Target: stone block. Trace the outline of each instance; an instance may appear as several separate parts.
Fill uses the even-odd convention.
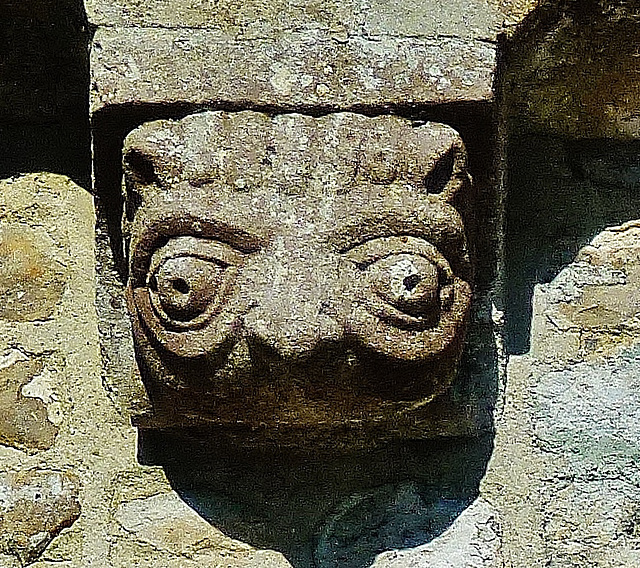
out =
[[[80,504],[78,498],[79,486],[78,479],[65,473],[34,469],[18,473],[11,473],[0,478],[0,552],[18,558],[23,565],[30,564],[38,558],[54,538],[64,529],[72,525],[80,514]]]
[[[393,4],[377,0],[350,0],[346,2],[266,2],[262,0],[213,2],[209,0],[163,0],[151,3],[134,0],[84,0],[89,22],[97,27],[91,50],[91,112],[107,108],[117,109],[118,105],[160,104],[187,104],[217,108],[240,108],[271,107],[286,109],[335,109],[409,107],[455,102],[479,102],[492,100],[498,36],[522,21],[538,3],[533,0],[458,0],[448,2],[405,0]]]
[[[502,521],[504,561],[515,568],[551,566],[608,568],[615,566],[635,566],[639,562],[637,521],[640,504],[637,487],[640,482],[640,445],[639,416],[640,336],[638,324],[640,317],[638,266],[640,258],[640,229],[637,221],[605,230],[578,254],[577,260],[562,271],[552,283],[535,288],[531,351],[528,355],[511,358],[507,372],[506,406],[498,420],[494,452],[480,493],[497,508]],[[558,339],[569,336],[571,341],[558,344]]]
[[[228,0],[217,2],[210,0],[159,0],[150,4],[136,0],[84,0],[89,21],[96,26],[123,27],[203,28],[221,30],[233,36],[254,37],[274,36],[301,30],[322,29],[354,36],[363,32],[372,36],[386,35],[405,36],[453,36],[493,41],[503,25],[522,20],[537,3],[530,0],[457,0],[450,2],[403,0],[392,4],[378,0],[317,1],[307,0],[302,2],[251,0],[243,2]]]
[[[64,267],[49,254],[36,244],[46,242],[46,236],[36,235],[30,227],[24,226],[18,229],[10,227],[0,225],[0,256],[2,264],[0,268],[0,292],[4,299],[0,312],[0,319],[11,321],[32,321],[46,318],[51,316],[64,291]]]
[[[363,16],[359,12],[362,0],[349,0],[343,1],[331,0],[324,2],[314,0],[296,3],[285,0],[276,0],[272,2],[253,0],[242,2],[235,0],[160,0],[150,3],[133,0],[84,0],[89,21],[94,25],[120,28],[133,27],[142,28],[146,27],[211,29],[223,31],[231,36],[262,37],[303,29],[354,30]]]
[[[24,394],[34,379],[42,373],[44,369],[42,361],[35,359],[30,359],[18,350],[14,350],[2,358],[2,368],[0,372],[0,384],[2,388],[0,395],[0,443],[11,447],[29,449],[48,449],[53,445],[58,429],[48,415],[48,409],[44,401],[27,390],[28,394]]]
[[[639,10],[638,3],[603,0],[585,9],[578,7],[558,14],[554,22],[541,25],[510,46],[505,57],[507,64],[503,85],[508,112],[516,130],[530,130],[578,139],[591,138],[638,139],[640,135],[640,87],[637,78],[640,68],[636,47],[640,41]]]
[[[356,36],[338,40],[323,31],[292,32],[285,35],[237,39],[215,29],[99,28],[94,38],[91,56],[91,113],[124,105],[188,105],[192,107],[221,108],[338,109],[412,107],[454,102],[491,101],[495,64],[495,47],[485,42],[455,38],[417,38],[386,36],[374,39]]]
[[[408,549],[382,553],[376,559],[370,568],[417,568],[421,567],[438,568],[500,568],[504,566],[501,554],[501,533],[499,521],[495,510],[484,500],[478,499],[464,511],[460,515],[446,531],[428,544]]]

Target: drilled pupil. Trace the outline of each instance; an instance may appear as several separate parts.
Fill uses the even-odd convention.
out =
[[[422,279],[420,275],[416,274],[413,274],[408,276],[403,279],[403,284],[407,291],[413,291]]]
[[[171,283],[174,289],[178,292],[182,294],[188,294],[190,291],[190,287],[187,281],[181,278],[175,278]]]
[[[218,291],[223,281],[226,266],[213,260],[188,255],[169,258],[163,261],[149,279],[149,286],[156,300],[156,305],[162,314],[170,320],[182,322],[188,322],[207,312],[215,304]]]
[[[420,318],[424,325],[436,325],[440,312],[439,294],[440,290],[440,279],[437,266],[428,259],[420,255],[409,253],[399,253],[390,255],[374,262],[369,267],[366,274],[374,293],[392,307],[409,316]]]

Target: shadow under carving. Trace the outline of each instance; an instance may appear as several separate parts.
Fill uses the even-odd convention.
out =
[[[211,432],[140,430],[139,458],[142,463],[162,465],[174,489],[198,513],[226,534],[258,548],[274,549],[283,553],[295,568],[364,568],[370,565],[378,554],[387,550],[415,547],[427,543],[444,532],[461,512],[475,499],[492,447],[492,436],[425,441],[394,441],[380,447],[343,451],[304,451],[276,446],[243,447],[228,439],[211,437]]]

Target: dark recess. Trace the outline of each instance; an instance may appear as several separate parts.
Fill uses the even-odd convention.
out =
[[[553,131],[553,124],[535,124],[527,110],[532,102],[528,93],[548,86],[580,81],[587,86],[594,82],[594,70],[623,72],[618,56],[635,48],[640,10],[638,0],[559,0],[545,2],[527,18],[513,38],[503,43],[501,72],[498,83],[505,161],[505,225],[503,274],[506,323],[505,336],[508,354],[522,354],[529,351],[534,285],[549,282],[566,266],[573,261],[578,251],[606,227],[637,218],[640,207],[640,139],[572,138]],[[549,77],[545,66],[535,72],[523,62],[538,61],[542,46],[568,25],[573,31],[570,42],[563,45],[565,59],[554,60]],[[597,124],[598,117],[583,109],[581,120]],[[603,101],[613,94],[603,91]]]
[[[23,173],[45,171],[67,175],[83,187],[90,188],[91,158],[88,113],[88,34],[82,0],[4,0],[0,6],[0,179]]]
[[[640,209],[640,141],[584,140],[573,140],[533,134],[512,135],[508,147],[508,194],[506,220],[505,267],[508,348],[511,353],[524,353],[529,350],[532,309],[531,300],[535,284],[550,282],[564,266],[572,262],[578,251],[607,226],[613,226],[638,217]]]

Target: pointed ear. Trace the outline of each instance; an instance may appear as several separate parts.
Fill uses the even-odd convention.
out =
[[[413,173],[412,177],[418,188],[427,193],[436,196],[445,202],[453,205],[458,204],[471,197],[469,191],[471,180],[467,170],[467,155],[464,143],[460,134],[453,128],[445,124],[434,122],[425,122],[414,128],[408,145],[410,150],[410,169]]]
[[[144,152],[141,148],[132,147],[127,149],[124,155],[123,160],[127,181],[132,184],[144,185],[159,184],[160,182],[153,157]]]
[[[125,187],[127,191],[132,187],[161,186],[172,182],[181,177],[183,168],[183,160],[180,152],[181,146],[180,132],[176,121],[166,120],[160,120],[144,123],[128,134],[123,143],[123,169],[126,182]]]
[[[467,170],[467,159],[466,150],[460,138],[456,137],[451,144],[435,161],[433,166],[424,179],[424,186],[429,194],[436,194],[449,204],[463,199],[471,184],[471,178]]]

